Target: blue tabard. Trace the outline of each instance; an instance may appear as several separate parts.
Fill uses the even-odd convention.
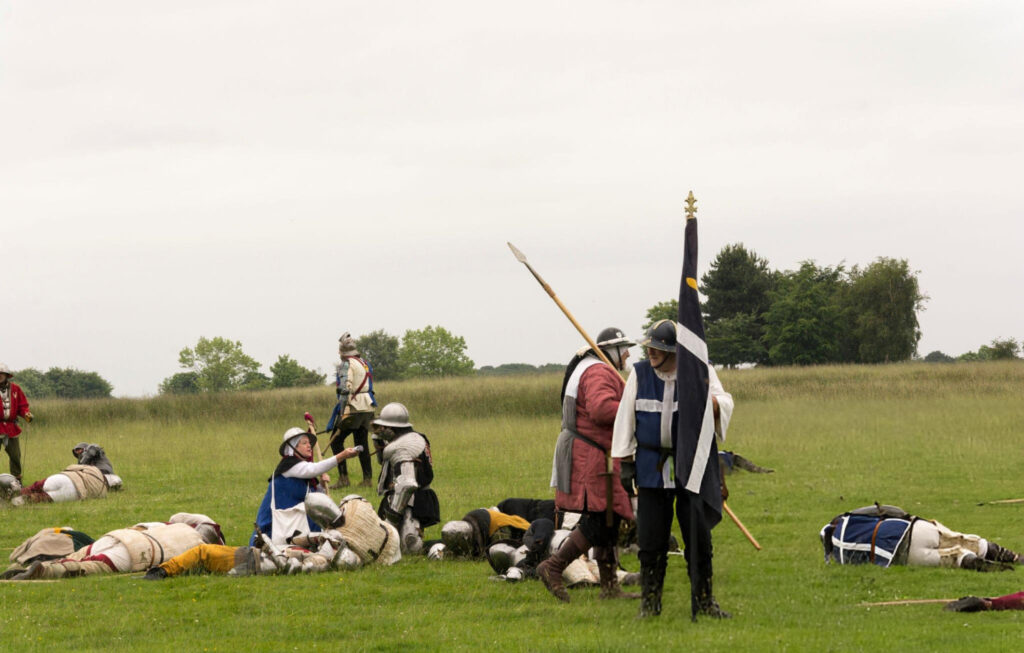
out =
[[[635,434],[637,445],[635,456],[637,476],[636,481],[638,487],[647,488],[664,488],[663,469],[667,464],[670,470],[674,470],[674,462],[671,458],[672,451],[662,447],[661,434],[662,408],[665,383],[655,372],[649,361],[645,360],[634,364],[637,386],[637,393],[635,405]],[[673,446],[677,436],[678,416],[677,406],[674,398],[672,410],[671,431]]]
[[[826,561],[834,561],[840,564],[858,564],[871,563],[884,567],[894,564],[894,559],[912,524],[911,520],[898,518],[851,514],[846,514],[838,517],[822,529],[822,537]]]
[[[274,485],[275,504],[278,509],[286,509],[303,502],[309,490],[309,480],[305,479],[286,477],[275,474],[271,481]],[[268,482],[268,488],[258,510],[256,523],[260,531],[272,538],[271,490]],[[321,532],[321,527],[307,517],[310,532]],[[250,546],[260,546],[256,541],[255,531],[250,541]]]

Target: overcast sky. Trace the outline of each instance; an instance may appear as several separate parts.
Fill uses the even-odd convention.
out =
[[[391,332],[440,325],[465,338],[476,365],[565,362],[583,341],[505,244],[515,243],[592,335],[611,324],[639,336],[647,307],[678,294],[685,197],[692,188],[698,200],[701,274],[725,244],[742,243],[782,271],[803,261],[864,266],[881,256],[907,259],[930,300],[921,316],[921,355],[937,349],[954,356],[1001,337],[1023,338],[1024,237],[1024,2],[778,1],[380,2],[241,0],[0,0],[0,257],[3,273],[0,360],[13,368],[67,366],[101,373],[119,396],[151,395],[177,368],[178,351],[203,336],[235,339],[267,369],[281,353],[325,372],[334,368],[339,333]]]

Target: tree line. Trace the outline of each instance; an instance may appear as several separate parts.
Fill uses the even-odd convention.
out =
[[[240,342],[221,337],[201,337],[194,347],[186,347],[180,351],[178,361],[183,370],[163,380],[159,387],[160,394],[185,394],[239,390],[258,390],[321,385],[327,383],[327,374],[304,367],[284,353],[269,368],[270,376],[261,372],[259,362],[245,353]],[[428,326],[421,329],[408,330],[401,339],[382,330],[374,331],[355,339],[361,356],[371,364],[375,380],[384,380],[430,376],[455,376],[475,373],[474,363],[466,354],[466,340],[439,326]]]
[[[14,372],[15,381],[25,392],[30,399],[42,399],[51,398],[74,399],[110,398],[113,387],[109,382],[97,373],[70,368],[51,367],[45,373],[33,368],[27,368]]]
[[[802,365],[840,363],[883,363],[915,359],[921,332],[917,316],[929,298],[920,290],[917,273],[911,269],[907,260],[881,257],[865,267],[823,266],[811,260],[802,262],[797,270],[773,271],[766,260],[739,243],[723,247],[700,280],[699,291],[705,296],[702,306],[709,356],[716,364]],[[1021,346],[1012,338],[993,341],[992,345],[960,356],[957,360],[985,360],[1016,358]],[[673,299],[648,308],[645,329],[659,319],[676,319],[677,302]],[[924,361],[955,360],[940,352],[931,352]]]

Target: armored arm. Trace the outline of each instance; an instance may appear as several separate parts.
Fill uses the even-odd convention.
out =
[[[416,480],[416,466],[414,462],[410,460],[397,463],[398,471],[395,481],[394,491],[390,498],[390,507],[393,512],[401,514],[408,505],[413,495],[419,486]]]

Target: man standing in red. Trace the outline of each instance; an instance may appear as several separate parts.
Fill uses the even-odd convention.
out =
[[[2,402],[2,415],[0,415],[0,440],[10,459],[10,472],[20,483],[22,478],[20,443],[18,439],[21,430],[16,421],[18,417],[22,417],[29,423],[33,419],[26,396],[19,386],[10,381],[13,375],[7,365],[0,363],[0,402]]]
[[[601,332],[596,343],[616,368],[603,363],[594,351],[588,348],[578,353],[567,367],[562,393],[562,428],[556,446],[551,486],[556,487],[556,506],[561,510],[582,513],[578,524],[556,553],[538,566],[537,571],[549,592],[564,602],[570,601],[561,576],[565,567],[592,547],[599,570],[602,598],[638,598],[622,592],[617,581],[617,536],[620,520],[634,518],[629,499],[619,479],[619,460],[609,469],[612,429],[625,384],[617,370],[623,369],[632,342],[618,329],[608,328]],[[609,493],[611,497],[611,511],[607,511]]]

